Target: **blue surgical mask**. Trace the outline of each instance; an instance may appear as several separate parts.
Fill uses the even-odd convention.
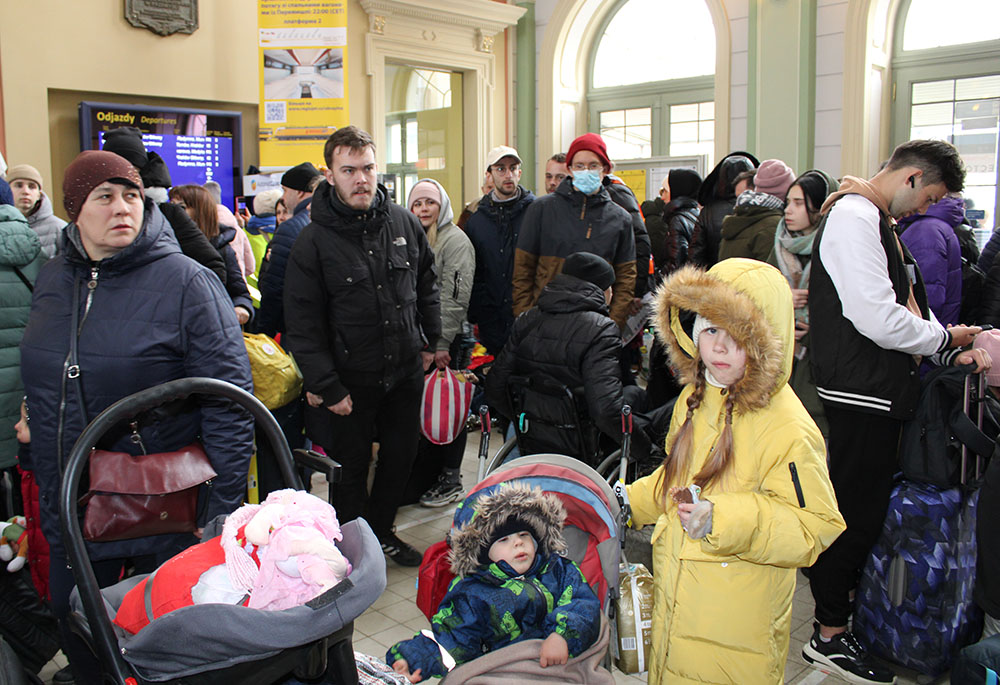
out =
[[[572,183],[575,188],[581,192],[588,195],[594,192],[601,186],[602,180],[600,171],[583,170],[581,171],[573,171],[573,179]]]

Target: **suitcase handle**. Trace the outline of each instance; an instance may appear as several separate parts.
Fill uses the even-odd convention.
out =
[[[969,371],[964,380],[963,407],[963,413],[972,420],[972,405],[976,404],[976,413],[975,422],[978,429],[982,432],[984,426],[986,398],[985,374]],[[965,440],[961,440],[960,459],[960,482],[963,488],[967,485],[968,463],[969,449]],[[984,457],[976,451],[975,456],[974,481],[979,481],[982,476],[982,470]]]

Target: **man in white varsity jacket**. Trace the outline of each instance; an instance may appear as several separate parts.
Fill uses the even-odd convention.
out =
[[[965,173],[959,153],[947,142],[916,140],[898,146],[884,169],[868,181],[846,175],[838,192],[829,196],[822,209],[824,216],[815,238],[809,294],[813,375],[829,421],[830,476],[848,529],[819,558],[809,575],[816,606],[816,630],[802,651],[808,662],[832,669],[854,683],[894,683],[893,673],[871,662],[846,626],[851,612],[850,594],[881,529],[889,501],[902,422],[913,415],[920,392],[919,363],[924,356],[938,363],[976,363],[979,368],[989,368],[989,356],[966,348],[981,329],[969,326],[942,327],[928,309],[924,285],[916,263],[894,233],[895,219],[923,211],[948,193],[962,190]]]

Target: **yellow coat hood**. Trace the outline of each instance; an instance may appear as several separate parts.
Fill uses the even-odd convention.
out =
[[[794,347],[794,316],[791,290],[778,269],[757,260],[733,258],[718,263],[707,272],[692,266],[683,267],[672,274],[661,286],[656,297],[655,326],[657,334],[667,347],[671,365],[678,373],[682,384],[694,383],[700,358],[690,336],[690,321],[685,322],[684,312],[698,313],[725,331],[748,353],[746,375],[733,387],[734,409],[738,414],[764,408],[773,396],[787,382],[791,372]]]

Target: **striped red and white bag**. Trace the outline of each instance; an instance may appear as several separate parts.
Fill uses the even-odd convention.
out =
[[[468,414],[475,386],[466,380],[464,376],[449,368],[436,370],[426,376],[421,403],[421,429],[423,434],[431,443],[441,445],[453,442],[462,430]]]

